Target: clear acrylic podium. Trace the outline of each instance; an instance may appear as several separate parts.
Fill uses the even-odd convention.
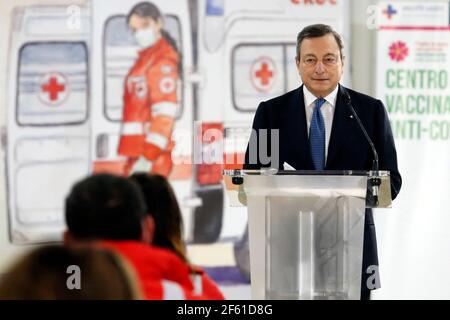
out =
[[[376,203],[371,194],[371,183],[374,173],[359,171],[279,171],[271,169],[261,170],[230,170],[224,172],[224,183],[232,206],[246,205],[248,209],[251,283],[252,299],[360,299],[364,221],[366,207],[391,207],[391,198],[389,172],[379,171],[376,176],[381,182]]]

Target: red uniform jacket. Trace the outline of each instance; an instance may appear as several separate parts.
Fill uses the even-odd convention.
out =
[[[171,137],[178,105],[177,95],[178,73],[178,65],[179,59],[178,54],[165,39],[161,38],[152,46],[139,52],[139,56],[136,62],[125,79],[124,102],[121,136],[119,143],[118,153],[127,157],[138,157],[142,155],[150,161],[155,161],[163,151],[173,149],[173,143]]]
[[[136,241],[102,241],[100,246],[110,249],[118,253],[128,261],[134,268],[138,277],[139,282],[145,298],[150,300],[171,299],[203,299],[203,297],[194,295],[194,288],[190,276],[190,269],[183,261],[170,251],[149,245]]]

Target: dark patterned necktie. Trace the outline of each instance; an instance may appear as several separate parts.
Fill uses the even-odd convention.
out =
[[[314,166],[316,170],[323,170],[325,166],[325,126],[323,117],[320,111],[321,106],[325,103],[326,99],[320,98],[315,101],[315,105],[310,126],[310,132],[309,136],[311,155]]]

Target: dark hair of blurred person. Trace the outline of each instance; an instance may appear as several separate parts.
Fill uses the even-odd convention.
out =
[[[154,228],[153,219],[146,214],[146,206],[140,189],[134,182],[127,178],[108,174],[96,174],[77,182],[72,188],[66,199],[65,215],[68,228],[64,235],[64,241],[66,245],[71,246],[83,245],[87,243],[111,249],[123,256],[134,267],[146,299],[198,299],[192,295],[193,287],[189,271],[184,262],[173,253],[168,250],[149,245]]]
[[[145,202],[138,187],[126,179],[117,176],[106,174],[99,174],[87,178],[75,184],[72,189],[66,200],[65,212],[66,222],[71,236],[79,239],[90,240],[100,239],[117,240],[135,240],[139,241],[144,236],[148,236],[149,229],[141,224],[150,223],[145,217]]]
[[[147,211],[153,219],[155,226],[151,243],[156,246],[166,248],[174,252],[183,260],[187,263],[186,248],[183,239],[183,222],[180,208],[174,192],[170,184],[165,177],[155,174],[136,173],[129,177],[138,184],[142,191],[147,209]]]
[[[138,184],[142,190],[147,208],[147,213],[153,218],[155,227],[153,235],[152,245],[168,249],[174,252],[184,261],[191,271],[191,277],[194,283],[195,291],[198,295],[200,293],[208,299],[225,299],[217,285],[208,276],[202,269],[190,263],[186,253],[186,247],[183,238],[183,222],[180,208],[174,192],[168,180],[163,176],[157,174],[135,173],[129,177]],[[198,276],[201,281],[198,281]]]
[[[22,257],[14,264],[10,268],[2,278],[0,285],[0,299],[31,300],[89,300],[93,299],[108,300],[125,300],[142,299],[134,272],[120,256],[108,250],[90,247],[71,248],[53,245],[35,249]],[[79,268],[79,287],[70,288],[69,284],[72,271],[68,267],[75,266]]]

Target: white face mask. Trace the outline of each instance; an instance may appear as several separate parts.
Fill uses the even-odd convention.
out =
[[[156,32],[155,32],[154,28],[150,27],[143,29],[138,29],[134,34],[134,36],[136,40],[140,47],[145,48],[152,46],[157,40]]]

